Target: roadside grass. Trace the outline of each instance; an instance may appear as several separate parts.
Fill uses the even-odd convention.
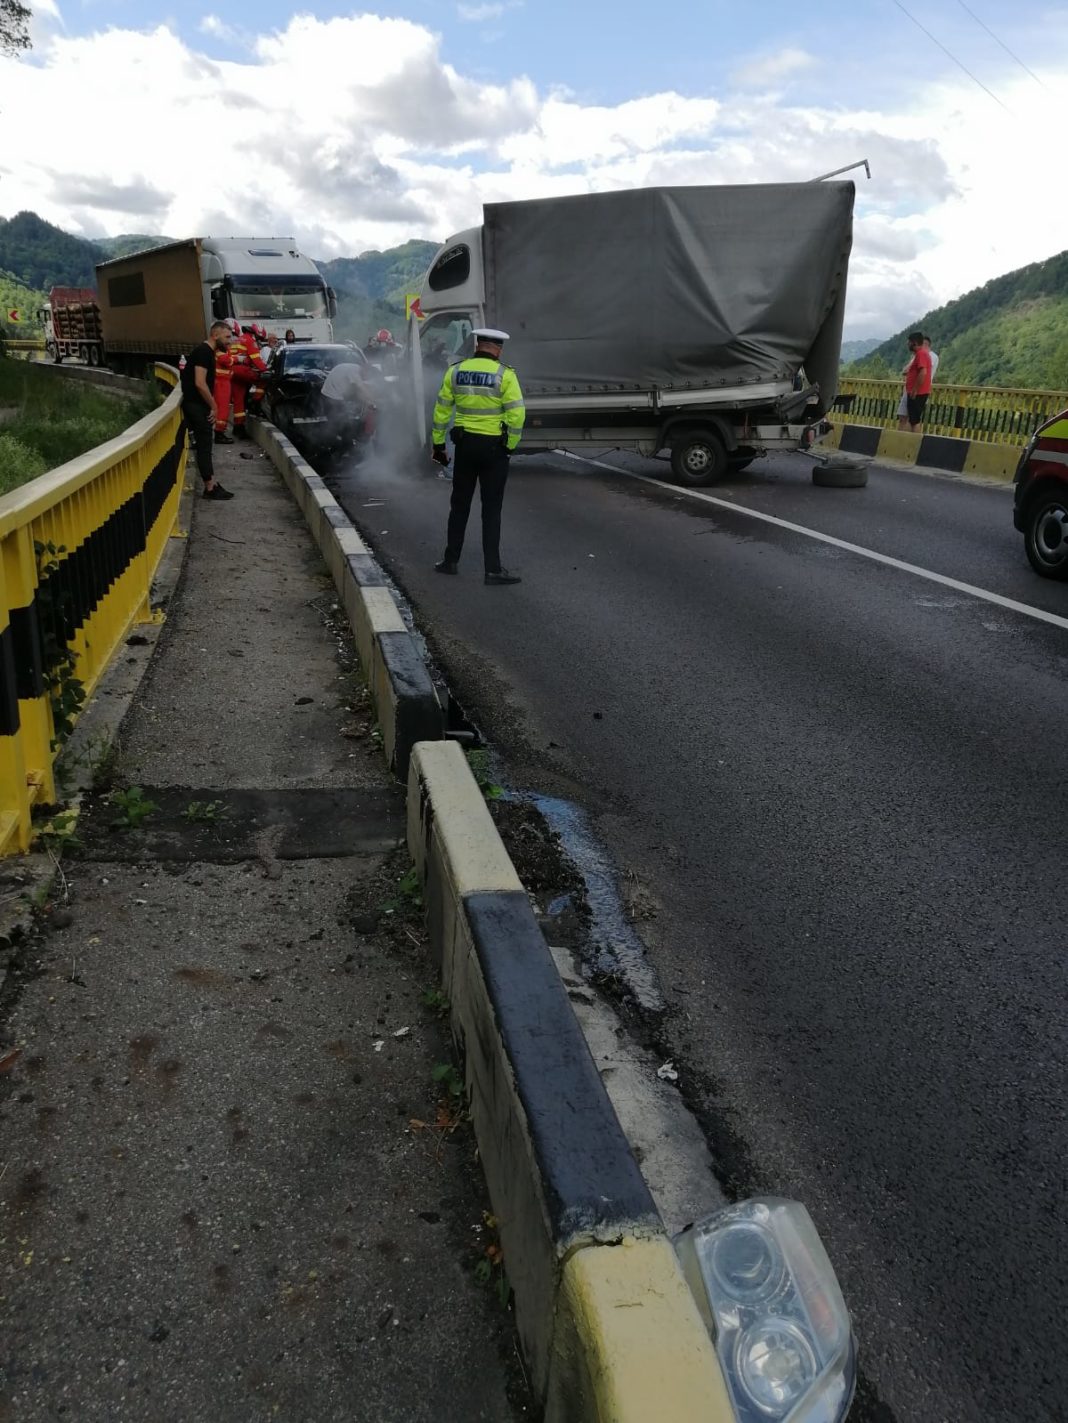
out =
[[[148,389],[143,397],[114,394],[35,368],[30,363],[0,358],[0,496],[113,438],[159,405],[159,397],[154,389]]]

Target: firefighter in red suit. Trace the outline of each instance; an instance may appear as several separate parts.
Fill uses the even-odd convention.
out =
[[[267,365],[260,352],[260,340],[255,326],[246,326],[230,348],[233,364],[231,377],[234,418],[234,435],[238,438],[247,438],[246,423],[246,401],[249,387],[266,375]]]
[[[234,443],[227,431],[231,403],[232,373],[234,361],[232,345],[227,351],[216,351],[215,360],[215,377],[214,392],[217,409],[215,425],[215,442],[219,444]],[[233,332],[235,337],[240,333],[237,321],[229,320],[227,324]]]

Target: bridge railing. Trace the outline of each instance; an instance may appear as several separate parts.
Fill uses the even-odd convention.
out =
[[[935,384],[926,409],[923,424],[924,433],[957,437],[980,442],[1024,446],[1038,425],[1068,408],[1068,392]],[[842,378],[831,419],[843,422],[896,429],[903,385],[901,381]]]
[[[0,856],[29,849],[33,806],[55,803],[54,763],[61,745],[112,656],[135,623],[153,620],[151,590],[153,577],[177,521],[186,456],[179,390],[175,387],[160,406],[121,435],[0,498]],[[156,366],[157,379],[176,387],[177,374],[170,366]]]

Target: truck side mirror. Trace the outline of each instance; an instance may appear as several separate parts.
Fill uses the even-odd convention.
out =
[[[336,293],[332,287],[328,286],[327,291],[328,312],[331,319],[336,318],[338,311],[338,305]]]
[[[220,320],[228,317],[227,304],[227,294],[224,288],[220,286],[213,289],[211,296],[211,304],[213,317]]]

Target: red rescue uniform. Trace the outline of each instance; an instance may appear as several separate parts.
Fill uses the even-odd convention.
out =
[[[231,375],[235,433],[243,429],[246,421],[246,400],[249,387],[266,374],[267,366],[261,354],[258,342],[252,334],[245,332],[229,347],[233,362]]]
[[[214,392],[217,408],[215,433],[225,433],[229,417],[231,400],[231,386],[234,358],[231,349],[224,352],[217,351],[215,357],[215,375]]]

